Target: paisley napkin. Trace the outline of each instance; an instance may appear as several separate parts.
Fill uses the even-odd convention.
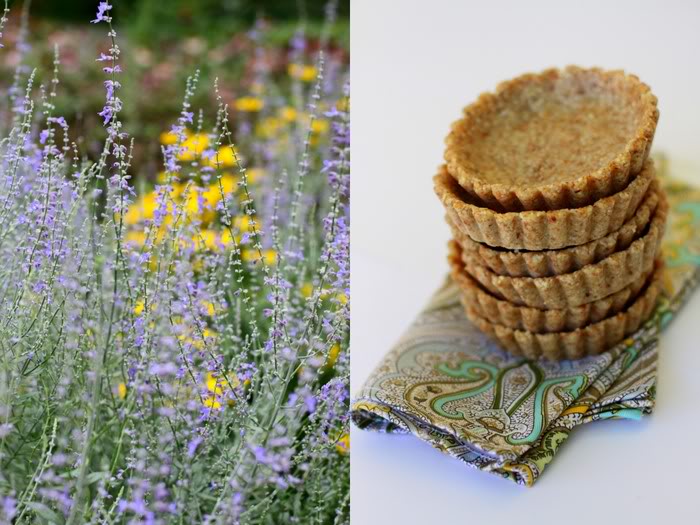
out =
[[[468,322],[463,311],[457,286],[449,280],[437,291],[410,327],[370,376],[352,405],[352,419],[359,428],[396,433],[410,433],[471,466],[529,486],[535,482],[577,425],[601,419],[638,419],[651,412],[654,406],[658,336],[685,301],[700,278],[700,191],[665,174],[666,162],[658,160],[661,183],[668,195],[670,210],[662,251],[666,265],[663,295],[652,318],[635,333],[608,352],[581,360],[557,362],[536,361],[510,356]]]

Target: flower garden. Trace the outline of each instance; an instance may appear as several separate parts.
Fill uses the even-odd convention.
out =
[[[208,84],[194,66],[181,86],[179,108],[166,123],[133,113],[128,104],[145,105],[154,93],[131,77],[129,41],[120,39],[119,6],[100,1],[89,37],[98,43],[84,76],[101,75],[102,106],[89,113],[73,112],[62,98],[62,50],[33,40],[27,16],[5,10],[0,63],[9,61],[14,74],[0,76],[0,303],[0,524],[205,523],[209,524],[346,523],[349,518],[349,441],[348,434],[350,105],[348,55],[335,49],[328,32],[336,17],[331,3],[318,39],[307,37],[302,22],[281,51],[265,40],[272,26],[260,17],[246,34],[244,81],[234,85],[214,76]]]

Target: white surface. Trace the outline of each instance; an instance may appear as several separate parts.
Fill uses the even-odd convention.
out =
[[[649,84],[660,99],[661,118],[654,147],[678,160],[676,173],[700,184],[700,3],[687,1],[508,2],[353,0],[352,5],[352,99],[353,138],[352,239],[352,387],[354,393],[442,279],[448,233],[440,203],[433,194],[431,178],[442,157],[443,139],[451,122],[459,117],[461,108],[500,81],[528,71],[569,64],[627,69]],[[415,439],[352,430],[352,523],[360,525],[389,524],[516,523],[697,523],[697,476],[700,466],[696,437],[700,431],[700,353],[697,340],[700,300],[698,292],[663,336],[656,414],[640,422],[600,422],[577,429],[533,489],[527,489],[470,468]]]

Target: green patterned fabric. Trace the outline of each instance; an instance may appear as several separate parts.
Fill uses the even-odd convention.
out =
[[[577,425],[601,419],[638,419],[652,411],[654,404],[658,335],[684,303],[700,277],[700,191],[662,174],[661,181],[669,199],[670,213],[662,250],[666,265],[663,295],[652,318],[633,335],[600,356],[556,363],[512,357],[469,323],[464,314],[456,285],[448,280],[435,294],[421,313],[368,379],[352,406],[352,419],[359,428],[398,433],[410,433],[472,466],[529,486],[536,481],[561,445]]]

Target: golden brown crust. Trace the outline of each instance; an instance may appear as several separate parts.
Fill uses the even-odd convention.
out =
[[[464,249],[464,256],[471,259],[472,263],[487,267],[496,274],[514,277],[544,277],[568,273],[578,270],[587,265],[596,263],[614,253],[625,249],[642,234],[654,213],[660,199],[665,199],[658,186],[658,181],[654,179],[642,203],[633,216],[628,219],[622,227],[603,237],[581,245],[555,250],[533,251],[513,251],[493,248],[473,240],[453,224],[449,217],[447,221],[455,238]]]
[[[619,71],[604,71],[598,68],[586,69],[571,66],[562,70],[550,69],[538,74],[527,74],[500,84],[494,93],[482,94],[477,101],[464,109],[462,119],[454,123],[446,141],[445,158],[449,171],[466,191],[493,209],[501,211],[550,210],[584,206],[620,191],[641,170],[650,150],[659,116],[657,100],[648,87],[635,76]]]
[[[461,258],[461,248],[453,240],[450,244],[448,257],[451,277],[461,289],[461,300],[466,308],[472,308],[478,316],[491,323],[534,333],[544,333],[570,331],[602,320],[621,311],[634,299],[647,282],[643,279],[638,279],[623,289],[607,297],[590,303],[567,309],[551,309],[545,310],[517,305],[495,297],[481,287],[464,269],[464,264]]]
[[[668,208],[664,201],[658,206],[646,232],[626,249],[615,253],[600,261],[570,273],[540,278],[499,276],[487,268],[468,260],[464,261],[467,272],[492,293],[519,305],[545,309],[564,309],[599,300],[624,288],[636,280],[642,278],[651,271],[663,236]]]
[[[583,244],[601,238],[618,229],[635,213],[655,174],[653,161],[648,159],[642,170],[625,189],[585,207],[547,211],[533,211],[500,213],[480,204],[468,198],[443,165],[433,180],[436,193],[441,200],[453,224],[462,232],[476,241],[495,247],[501,247],[509,249],[542,250],[558,249]]]
[[[649,318],[653,311],[660,293],[663,268],[659,261],[648,287],[626,310],[603,320],[572,331],[553,333],[537,334],[526,331],[514,330],[508,327],[492,323],[482,317],[472,308],[467,308],[467,317],[481,330],[495,339],[512,354],[525,356],[532,359],[543,358],[551,360],[576,359],[591,355],[596,355],[611,348],[626,336],[634,332]]]

